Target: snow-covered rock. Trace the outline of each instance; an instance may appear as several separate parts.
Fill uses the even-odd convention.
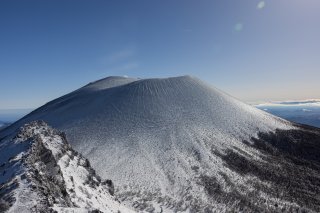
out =
[[[70,212],[88,212],[92,211],[113,212],[132,212],[123,206],[113,197],[114,187],[111,180],[102,180],[91,167],[89,161],[73,150],[68,143],[64,134],[51,128],[44,122],[39,121],[24,125],[16,136],[12,140],[1,143],[0,154],[0,160],[1,164],[0,173],[0,212],[6,211],[9,212]]]
[[[92,83],[46,104],[4,130],[0,132],[0,138],[10,139],[12,134],[22,125],[33,120],[44,120],[54,127],[64,131],[73,148],[88,158],[99,175],[104,178],[109,178],[115,182],[115,196],[123,203],[131,206],[138,212],[222,212],[226,211],[263,212],[292,211],[297,210],[320,211],[320,199],[318,195],[320,190],[319,142],[320,136],[319,129],[308,128],[291,123],[243,103],[219,90],[208,85],[194,77],[184,76],[164,79],[140,79],[116,77],[110,77]]]

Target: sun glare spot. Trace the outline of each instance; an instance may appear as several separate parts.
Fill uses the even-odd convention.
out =
[[[264,8],[266,4],[265,5],[265,1],[260,1],[257,6],[257,10],[258,8],[259,10]]]
[[[244,26],[243,27],[243,23],[238,23],[234,26],[234,30],[237,32],[238,32],[242,31]]]

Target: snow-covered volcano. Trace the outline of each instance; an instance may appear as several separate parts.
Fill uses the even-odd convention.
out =
[[[193,77],[184,76],[175,78],[157,79],[140,79],[117,77],[110,77],[89,84],[73,92],[46,104],[4,130],[0,132],[0,138],[10,138],[16,129],[27,122],[40,119],[65,132],[73,148],[89,159],[97,173],[103,177],[112,179],[115,183],[117,197],[140,211],[153,211],[157,212],[200,211],[248,210],[257,211],[265,210],[274,211],[295,209],[320,210],[320,199],[317,194],[320,181],[319,168],[320,156],[319,142],[320,138],[319,130],[296,125],[249,106],[214,88]],[[312,181],[304,182],[304,178]]]

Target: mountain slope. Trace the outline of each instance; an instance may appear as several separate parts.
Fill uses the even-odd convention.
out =
[[[130,210],[122,206],[112,196],[114,190],[112,181],[103,181],[96,175],[94,170],[90,166],[89,161],[74,151],[67,142],[64,134],[52,129],[43,122],[33,122],[22,127],[20,131],[12,141],[2,142],[0,150],[1,177],[0,180],[0,211],[17,212],[52,212],[55,210],[59,212],[78,211],[86,212],[95,210],[99,210],[105,212],[130,212]]]
[[[131,205],[138,211],[171,212],[186,211],[201,212],[239,210],[254,211],[277,211],[295,209],[306,209],[310,211],[320,211],[319,199],[316,195],[320,186],[315,184],[319,179],[319,130],[296,125],[249,106],[210,86],[193,77],[184,76],[175,78],[157,79],[130,79],[118,77],[111,77],[97,81],[53,101],[36,110],[0,133],[0,137],[10,138],[15,129],[29,121],[42,119],[57,128],[66,132],[67,137],[74,148],[88,158],[100,176],[115,180],[116,196],[122,201]],[[312,181],[305,182],[304,178]],[[300,175],[293,176],[295,172]],[[281,179],[286,181],[282,184]]]

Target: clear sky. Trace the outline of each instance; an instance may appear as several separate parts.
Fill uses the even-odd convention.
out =
[[[320,0],[314,0],[141,0],[41,0],[37,1],[27,0],[0,0],[0,109],[17,108],[34,108],[92,81],[111,75],[125,75],[135,77],[163,77],[189,74],[196,76],[240,99],[248,102],[293,99],[320,98]]]

